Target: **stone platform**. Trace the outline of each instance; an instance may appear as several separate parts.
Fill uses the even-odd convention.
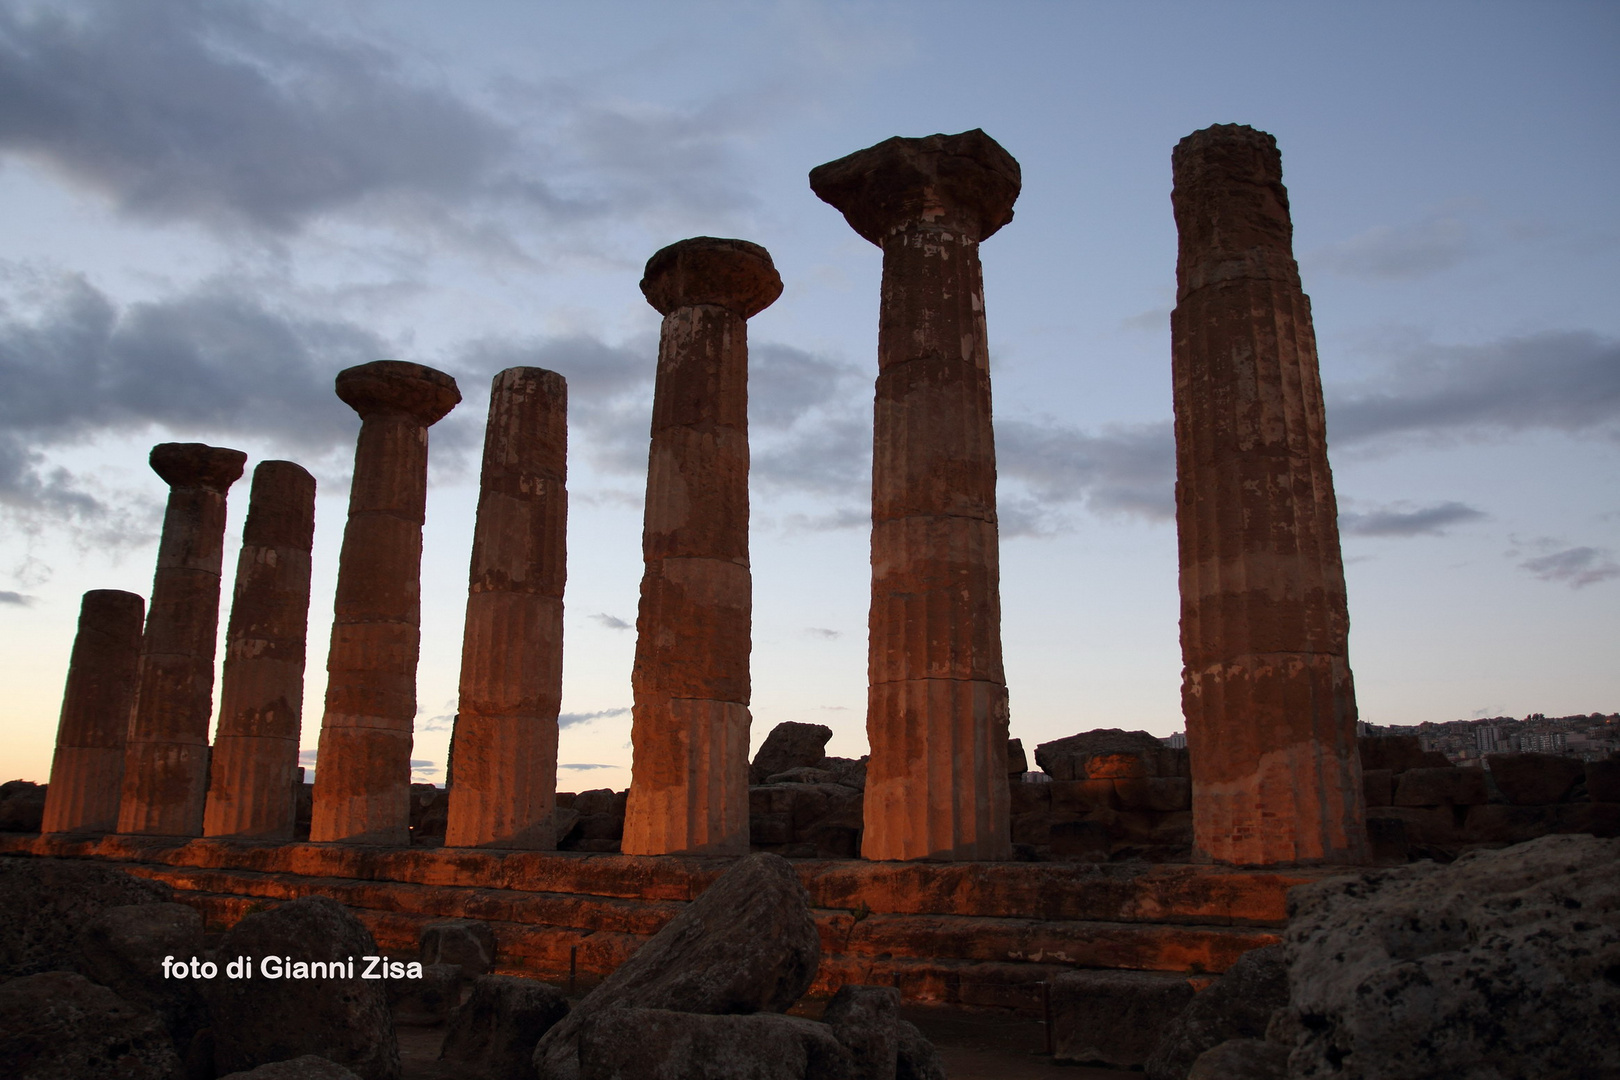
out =
[[[1345,871],[1332,868],[1249,870],[1190,865],[870,862],[857,860],[794,860],[820,929],[823,958],[813,994],[829,994],[845,983],[895,985],[910,1002],[1013,1009],[1031,1016],[1042,1012],[1042,982],[1069,968],[1104,968],[1214,975],[1247,950],[1278,941],[1288,888]],[[100,859],[174,887],[177,899],[200,910],[211,930],[223,930],[254,909],[307,895],[328,896],[352,908],[393,956],[414,956],[420,928],[435,919],[466,918],[488,921],[499,943],[499,971],[587,985],[608,974],[718,876],[730,862],[720,858],[376,847],[342,844],[262,845],[232,841],[120,836],[87,839],[0,834],[0,855]]]

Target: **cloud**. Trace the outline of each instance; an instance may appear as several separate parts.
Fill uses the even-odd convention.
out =
[[[805,634],[827,640],[835,640],[843,636],[842,632],[834,629],[815,627],[805,628]]]
[[[589,723],[599,719],[619,717],[629,715],[632,711],[630,707],[619,707],[599,711],[580,713],[562,713],[559,717],[559,727],[566,728]]]
[[[10,605],[26,607],[31,606],[34,602],[34,598],[14,591],[0,591],[0,605]]]
[[[604,613],[597,613],[588,617],[609,629],[616,631],[625,631],[633,629],[633,624],[623,619]]]
[[[1377,226],[1340,243],[1318,249],[1305,255],[1303,260],[1313,268],[1352,277],[1394,280],[1408,280],[1443,271],[1459,264],[1472,254],[1474,245],[1469,227],[1456,217],[1440,216],[1400,227]]]
[[[1427,345],[1407,350],[1376,383],[1330,388],[1327,412],[1330,441],[1335,446],[1372,442],[1399,435],[1443,441],[1460,437],[1479,438],[1537,429],[1600,437],[1620,442],[1620,341],[1584,331],[1549,331],[1471,346]]]
[[[1611,550],[1580,545],[1522,561],[1517,565],[1543,581],[1556,582],[1567,582],[1573,590],[1620,576],[1620,563],[1616,563]]]
[[[1039,505],[1083,503],[1095,513],[1135,515],[1150,520],[1170,520],[1174,514],[1175,455],[1173,430],[1170,421],[1106,427],[1098,435],[1052,421],[1011,420],[997,424],[997,455],[999,475],[1022,485]]]
[[[1406,504],[1385,507],[1367,512],[1340,511],[1339,522],[1341,532],[1350,535],[1378,537],[1408,537],[1422,535],[1444,535],[1445,527],[1488,517],[1484,512],[1455,501],[1448,501],[1414,509],[1405,509]]]
[[[605,764],[595,763],[567,763],[557,765],[559,771],[582,770],[616,769],[623,768],[622,765]]]

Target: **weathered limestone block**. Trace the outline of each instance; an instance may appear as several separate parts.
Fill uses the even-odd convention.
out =
[[[1425,863],[1331,879],[1295,888],[1289,896],[1290,1013],[1295,1023],[1290,1075],[1359,1077],[1599,1075],[1620,1068],[1620,1041],[1614,1038],[1614,1015],[1620,1007],[1620,983],[1611,976],[1620,964],[1620,841],[1558,835],[1495,851],[1472,851],[1446,867]]]
[[[978,245],[1010,221],[1022,180],[1017,162],[981,130],[952,135],[892,139],[811,170],[811,189],[884,253],[874,425],[873,510],[868,726],[871,747],[862,855],[872,859],[1006,859],[1011,855],[1007,787],[1007,700],[1000,641],[999,563],[989,363]]]
[[[45,833],[110,832],[116,827],[130,712],[136,689],[145,601],[137,595],[117,590],[92,590],[84,593],[65,689],[41,829]]]
[[[394,1026],[383,982],[363,979],[361,956],[379,954],[374,939],[359,920],[340,904],[323,897],[305,897],[270,910],[247,915],[224,935],[216,951],[220,957],[253,957],[256,972],[262,972],[264,957],[277,957],[300,961],[330,961],[355,957],[355,978],[313,978],[292,982],[262,977],[213,980],[209,988],[217,1071],[222,1075],[315,1052],[349,1069],[365,1080],[399,1080],[400,1063]]]
[[[825,747],[832,734],[831,729],[823,725],[788,721],[778,724],[770,731],[761,745],[750,767],[750,784],[764,784],[774,776],[796,768],[817,766],[825,755]]]
[[[313,1054],[306,1054],[289,1060],[267,1064],[247,1071],[233,1073],[219,1080],[361,1080],[355,1073],[324,1058]]]
[[[459,710],[453,740],[455,771],[445,843],[450,846],[549,849],[556,845],[551,818],[556,784],[557,720],[561,698],[566,531],[567,384],[561,375],[540,368],[518,367],[505,370],[494,377],[486,432],[463,650]]]
[[[1194,997],[1194,988],[1184,977],[1156,973],[1100,970],[1063,972],[1049,983],[1054,1061],[1070,1064],[1094,1063],[1117,1068],[1139,1068],[1146,1062],[1161,1034]]]
[[[1584,764],[1576,758],[1537,753],[1487,754],[1486,760],[1496,786],[1510,803],[1517,805],[1544,805],[1563,801],[1586,774]]]
[[[1395,787],[1394,782],[1395,775],[1390,769],[1363,769],[1363,789],[1366,808],[1385,807],[1393,804]]]
[[[861,1080],[895,1080],[900,1047],[899,1018],[900,993],[897,988],[845,984],[836,992],[824,1011],[822,1019],[851,1055],[854,1075]]]
[[[1038,745],[1035,751],[1036,762],[1055,781],[1115,780],[1129,778],[1186,776],[1183,764],[1186,754],[1164,744],[1156,737],[1144,731],[1125,731],[1118,729],[1097,729]]]
[[[835,1037],[829,1025],[798,1017],[768,1013],[749,1015],[705,1015],[651,1008],[616,1008],[599,1013],[586,1022],[580,1035],[579,1080],[685,1080],[702,1076],[705,1080],[859,1080],[850,1052]]]
[[[185,961],[205,956],[203,919],[195,909],[179,903],[148,903],[105,908],[80,930],[78,972],[112,990],[129,1003],[157,1014],[170,1034],[176,1048],[183,1057],[197,1033],[208,1024],[207,1008],[200,982],[190,979],[170,979],[162,977],[165,956]]]
[[[389,1007],[396,1027],[433,1027],[445,1023],[459,1002],[461,989],[464,982],[461,966],[454,964],[424,963],[419,977],[390,978],[385,983]]]
[[[1620,803],[1620,756],[1611,756],[1608,760],[1585,763],[1585,780],[1589,799],[1595,802]]]
[[[1417,768],[1401,773],[1392,804],[1398,806],[1452,805],[1457,806],[1483,805],[1489,800],[1483,768],[1475,767],[1461,767],[1450,766],[1443,768]]]
[[[181,1065],[161,1018],[149,1010],[126,1001],[110,990],[69,971],[52,971],[18,978],[0,984],[0,1061],[6,1068],[6,1075],[21,1080],[172,1080]]]
[[[1180,240],[1177,303],[1172,319],[1184,709],[1191,760],[1197,850],[1214,861],[1243,864],[1361,861],[1366,854],[1361,765],[1357,752],[1355,699],[1346,648],[1348,616],[1319,374],[1308,299],[1300,288],[1279,154],[1272,136],[1238,125],[1215,125],[1184,138],[1173,154],[1173,203]]]
[[[405,845],[409,842],[409,766],[416,701],[415,680],[420,641],[420,567],[426,499],[428,430],[462,399],[453,378],[431,368],[402,361],[379,361],[343,370],[336,378],[336,394],[361,416],[348,518],[340,554],[328,670],[328,682],[316,770],[311,840]]]
[[[1185,1080],[1199,1055],[1230,1039],[1264,1039],[1273,1012],[1288,1005],[1288,959],[1281,946],[1269,946],[1247,952],[1216,981],[1198,993],[1163,1030],[1144,1066],[1147,1080]]]
[[[77,967],[80,957],[79,932],[106,908],[168,902],[172,891],[165,885],[131,875],[115,866],[84,860],[31,857],[0,859],[0,928],[0,979]]]
[[[285,840],[293,837],[311,575],[316,481],[304,468],[287,461],[263,461],[255,468],[229,624],[221,694],[220,723],[213,750],[203,834]]]
[[[497,945],[494,933],[488,923],[478,920],[457,919],[434,922],[424,926],[420,934],[419,957],[424,965],[454,964],[469,978],[490,973],[494,967],[497,954]]]
[[[495,975],[483,975],[474,980],[469,998],[451,1015],[439,1058],[468,1074],[492,1080],[533,1080],[532,1052],[541,1037],[569,1012],[568,1002],[561,989],[537,980]]]
[[[152,448],[149,465],[170,487],[146,627],[142,638],[136,695],[129,722],[117,828],[120,833],[183,836],[201,835],[209,762],[209,733],[220,594],[227,491],[241,473],[247,456],[240,451],[188,443],[164,443]]]
[[[1024,772],[1028,771],[1028,760],[1021,739],[1013,738],[1008,740],[1007,759],[1007,765],[1009,780],[1009,784],[1018,782]]]
[[[1186,1080],[1288,1080],[1288,1052],[1286,1048],[1259,1038],[1242,1038],[1225,1041],[1201,1053],[1186,1075]]]
[[[663,315],[655,386],[643,547],[645,566],[638,619],[634,690],[632,781],[621,849],[627,854],[699,853],[742,854],[748,850],[748,764],[752,590],[748,556],[747,320],[779,297],[782,283],[765,249],[745,241],[699,237],[668,246],[650,258],[641,287],[650,304]]]
[[[1387,770],[1395,774],[1417,768],[1443,768],[1451,764],[1442,752],[1423,750],[1420,736],[1376,736],[1358,739],[1358,755],[1364,770]]]
[[[34,833],[41,832],[48,795],[48,786],[24,780],[12,780],[0,785],[0,831]]]
[[[765,853],[740,859],[542,1037],[532,1056],[539,1080],[576,1080],[580,1075],[579,1041],[585,1021],[614,1008],[677,1009],[686,1012],[717,1014],[785,1011],[809,988],[821,958],[819,938],[809,908],[809,899],[787,860]]]
[[[1049,789],[1051,806],[1056,810],[1068,810],[1083,813],[1104,809],[1114,809],[1120,807],[1119,794],[1114,781],[1109,779],[1054,781],[1050,784],[1030,785]]]
[[[1123,809],[1165,812],[1183,811],[1191,809],[1191,783],[1186,777],[1159,777],[1118,778],[1112,782],[1119,804]]]

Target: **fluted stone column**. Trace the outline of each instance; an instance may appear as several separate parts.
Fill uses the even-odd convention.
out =
[[[1172,319],[1184,708],[1192,770],[1195,848],[1204,858],[1247,865],[1308,861],[1357,862],[1365,857],[1363,790],[1356,741],[1356,708],[1347,651],[1348,618],[1333,485],[1326,453],[1323,400],[1310,310],[1292,253],[1292,227],[1274,137],[1245,126],[1216,125],[1182,139],[1173,156],[1173,204],[1180,237],[1177,304]]]
[[[263,460],[255,469],[228,627],[219,723],[213,750],[203,834],[290,841],[294,830],[298,748],[302,711],[316,488],[315,478],[294,462]]]
[[[872,598],[870,614],[868,734],[870,745],[862,854],[869,859],[1003,859],[1011,856],[1006,759],[1008,716],[1000,637],[999,564],[989,363],[978,245],[1010,220],[1021,182],[1018,163],[981,130],[955,135],[892,139],[811,171],[811,186],[818,196],[840,210],[854,229],[883,250],[873,471]]]
[[[655,390],[643,543],[644,565],[633,681],[633,770],[622,845],[625,854],[748,853],[748,774],[751,626],[751,576],[748,559],[747,319],[768,306],[781,294],[781,281],[766,250],[746,241],[700,237],[678,242],[649,259],[640,288],[663,317]]]
[[[347,525],[340,554],[326,698],[313,793],[311,840],[404,845],[409,842],[409,791],[420,638],[420,572],[427,483],[428,429],[461,401],[454,379],[432,368],[402,361],[379,361],[343,370],[336,378],[337,395],[361,416]]]
[[[129,720],[136,689],[144,609],[143,597],[118,590],[91,590],[84,594],[68,672],[43,817],[42,833],[112,832],[117,824]]]
[[[567,386],[563,376],[540,368],[514,367],[496,374],[492,386],[473,548],[463,649],[459,708],[451,748],[456,773],[451,784],[446,846],[551,849],[556,845],[551,819],[555,798],[563,641],[563,595],[566,576],[566,522]]]
[[[240,451],[190,443],[164,443],[152,448],[149,463],[170,488],[140,660],[136,698],[129,723],[118,823],[119,833],[176,836],[201,835],[209,762],[209,734],[228,488],[240,477],[247,456]]]

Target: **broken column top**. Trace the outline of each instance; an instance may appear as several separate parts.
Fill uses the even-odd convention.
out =
[[[1292,253],[1292,229],[1287,192],[1282,182],[1281,160],[1274,136],[1244,125],[1220,124],[1195,132],[1179,142],[1172,155],[1174,183],[1172,201],[1179,234],[1178,299],[1201,287],[1238,278],[1281,280],[1297,287],[1300,279]]]
[[[953,135],[937,134],[920,138],[895,137],[811,170],[810,183],[815,195],[841,211],[854,230],[878,246],[895,229],[914,223],[931,223],[962,232],[981,242],[1013,219],[1013,205],[1021,189],[1021,170],[1016,160],[980,129]]]
[[[447,374],[419,364],[403,361],[377,361],[342,370],[336,377],[336,395],[363,416],[390,412],[403,413],[428,426],[442,418],[462,400],[455,380]]]
[[[152,448],[149,458],[150,467],[171,487],[197,488],[224,493],[241,475],[245,465],[246,453],[233,449],[214,447],[199,443],[161,443]]]
[[[316,480],[308,471],[292,461],[265,460],[256,465],[249,512],[244,526],[243,539],[245,544],[268,546],[285,546],[307,551],[312,543],[314,520],[313,510]]]
[[[784,287],[766,249],[749,241],[697,236],[662,248],[649,259],[640,286],[649,303],[664,316],[684,306],[713,305],[724,307],[746,320],[778,299]]]

